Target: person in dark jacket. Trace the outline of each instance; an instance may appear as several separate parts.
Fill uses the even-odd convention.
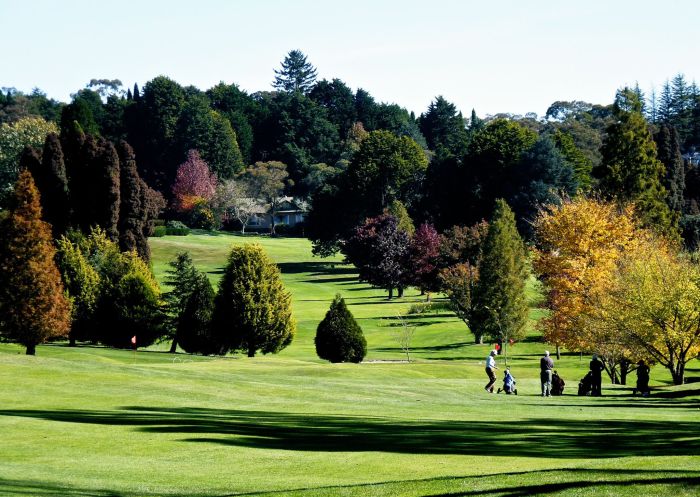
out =
[[[602,362],[598,358],[597,354],[593,354],[592,359],[590,362],[589,367],[592,376],[591,391],[591,396],[601,396],[602,376],[602,372],[604,368]]]

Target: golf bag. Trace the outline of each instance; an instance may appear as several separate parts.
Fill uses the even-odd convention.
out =
[[[592,390],[592,382],[593,378],[592,376],[592,372],[589,371],[579,383],[578,392],[578,396],[583,396],[590,395]]]
[[[564,395],[563,394],[565,383],[564,381],[555,370],[552,375],[552,380],[551,395],[556,396]]]

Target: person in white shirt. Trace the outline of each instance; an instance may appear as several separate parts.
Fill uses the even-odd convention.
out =
[[[490,393],[493,393],[494,389],[494,385],[497,380],[495,372],[495,369],[498,369],[496,365],[495,357],[498,351],[492,350],[486,360],[486,365],[485,370],[487,375],[489,379],[489,383],[485,386],[485,390]]]

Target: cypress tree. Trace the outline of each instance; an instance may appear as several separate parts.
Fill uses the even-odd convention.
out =
[[[479,270],[479,279],[474,290],[473,301],[473,309],[469,324],[477,342],[481,342],[483,335],[494,339],[519,339],[523,334],[527,319],[528,309],[525,291],[526,282],[528,275],[524,245],[517,231],[514,214],[504,200],[498,198],[483,247],[483,252]]]
[[[95,201],[95,224],[104,228],[109,238],[116,242],[119,238],[118,224],[120,205],[120,167],[118,155],[114,146],[111,142],[101,139],[98,144],[98,154],[93,165],[96,182],[92,185],[92,194]]]
[[[70,207],[68,182],[64,157],[59,137],[52,132],[46,138],[44,146],[40,171],[33,175],[41,195],[42,210],[44,214],[44,219],[52,225],[54,238],[58,238],[62,234],[66,232],[69,226],[70,218]]]
[[[344,362],[360,363],[367,353],[367,344],[361,328],[356,321],[347,307],[343,298],[337,293],[324,318],[318,325],[315,340],[316,351],[319,358],[335,363]]]
[[[135,250],[142,259],[148,262],[150,258],[150,251],[145,234],[145,225],[147,221],[147,209],[144,200],[144,194],[145,184],[138,174],[134,152],[128,143],[122,140],[117,146],[118,150],[120,173],[120,201],[118,226],[119,236],[119,243],[121,251],[130,251]]]
[[[7,339],[18,342],[25,346],[27,355],[34,355],[36,345],[44,342],[50,338],[67,335],[70,327],[70,304],[65,296],[59,272],[54,261],[55,253],[50,226],[41,219],[40,197],[30,172],[26,169],[21,172],[15,187],[15,195],[10,213],[0,226],[0,318],[0,333]]]
[[[213,327],[218,353],[223,354],[235,350],[245,351],[249,357],[253,357],[257,351],[268,353],[276,353],[291,343],[295,330],[295,323],[291,313],[291,295],[284,288],[278,267],[267,256],[259,244],[247,244],[233,247],[219,285],[213,317]]]

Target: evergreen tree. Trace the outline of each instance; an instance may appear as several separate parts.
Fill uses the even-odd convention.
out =
[[[274,71],[276,76],[272,86],[279,90],[287,92],[295,92],[308,93],[315,81],[317,74],[316,68],[312,64],[307,61],[307,57],[299,50],[292,50],[287,55],[281,65],[281,69]]]
[[[318,325],[315,338],[316,351],[319,358],[327,360],[333,363],[347,362],[360,363],[367,353],[367,344],[361,328],[356,321],[347,307],[343,298],[337,293],[324,318]]]
[[[145,198],[147,186],[139,176],[133,150],[126,141],[119,141],[118,150],[120,169],[120,202],[118,231],[119,229],[119,246],[122,251],[130,251],[135,250],[144,261],[150,261],[150,249],[147,242],[147,232],[146,225],[149,220]]]
[[[474,290],[472,315],[470,317],[470,327],[475,336],[476,341],[480,342],[483,336],[496,340],[518,339],[523,335],[527,321],[528,307],[525,292],[525,287],[528,276],[525,248],[516,228],[514,215],[506,202],[499,198],[496,204],[483,247],[481,262],[479,268],[479,279]]]
[[[678,134],[675,128],[663,122],[659,127],[657,132],[654,138],[657,146],[657,154],[658,158],[665,167],[665,174],[663,184],[667,192],[666,200],[670,209],[678,215],[682,212],[684,204],[685,176],[685,169],[680,150]]]
[[[284,289],[279,269],[267,256],[261,246],[254,244],[233,246],[223,273],[215,300],[215,307],[212,320],[217,352],[221,354],[238,350],[246,352],[250,358],[260,351],[264,354],[278,352],[291,343],[295,332],[295,323],[291,313],[291,294]]]
[[[575,178],[579,188],[585,192],[590,190],[592,183],[592,177],[591,177],[593,166],[591,159],[582,152],[576,145],[571,135],[566,132],[557,129],[551,137],[556,147],[573,169]]]
[[[544,134],[538,140],[533,147],[525,151],[511,181],[515,189],[509,199],[515,213],[520,232],[527,238],[531,238],[533,234],[532,222],[540,206],[557,203],[561,195],[572,196],[576,194],[578,186],[573,169],[557,149],[551,139]]]
[[[666,202],[666,191],[662,183],[665,175],[664,165],[657,159],[657,151],[646,122],[641,113],[641,106],[633,92],[625,87],[616,94],[615,109],[616,122],[608,128],[602,151],[603,159],[601,166],[595,171],[600,179],[600,188],[604,194],[622,201],[634,203],[644,225],[668,236],[677,237],[676,221]]]
[[[42,220],[39,194],[29,171],[23,169],[15,186],[15,194],[9,215],[0,224],[0,316],[0,332],[4,338],[25,345],[27,355],[34,355],[36,346],[53,337],[67,336],[70,325],[70,304],[65,295],[59,272],[54,261],[55,255],[50,226]]]
[[[115,241],[119,239],[119,233],[118,226],[120,206],[120,166],[118,154],[113,144],[106,140],[102,139],[97,143],[98,151],[97,157],[91,165],[94,180],[90,187],[92,203],[95,208],[92,225],[102,226],[110,238]]]
[[[69,226],[71,214],[67,173],[59,136],[53,133],[47,136],[42,154],[42,175],[35,175],[37,186],[41,194],[41,199],[45,220],[51,224],[55,238],[66,232]]]
[[[197,272],[195,277],[190,295],[187,299],[177,324],[175,340],[183,350],[189,353],[216,354],[217,348],[212,333],[211,323],[214,310],[214,304],[215,294],[211,284],[205,273]]]
[[[188,252],[182,252],[177,254],[175,259],[169,262],[170,269],[166,270],[165,284],[169,285],[172,289],[164,295],[164,298],[170,318],[171,330],[177,330],[186,305],[197,281],[198,273]],[[175,352],[178,344],[178,339],[175,334],[170,350],[171,354]]]
[[[420,130],[427,141],[427,146],[439,156],[449,155],[461,157],[466,153],[469,137],[462,114],[458,112],[456,106],[439,95],[435,101],[431,102],[426,113],[421,115],[419,119]]]

